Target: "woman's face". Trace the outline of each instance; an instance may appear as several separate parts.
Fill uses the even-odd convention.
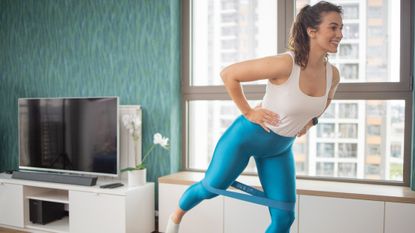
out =
[[[340,14],[336,12],[326,12],[321,14],[322,20],[318,28],[312,36],[315,41],[325,52],[336,53],[338,46],[340,42],[343,37],[342,31],[343,27],[342,18]]]

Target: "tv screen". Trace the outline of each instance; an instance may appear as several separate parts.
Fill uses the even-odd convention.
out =
[[[118,97],[101,97],[99,98],[40,98],[18,99],[19,111],[19,168],[26,170],[38,170],[83,173],[90,173],[106,175],[118,175]]]

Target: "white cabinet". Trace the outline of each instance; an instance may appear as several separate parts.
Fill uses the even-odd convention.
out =
[[[148,184],[146,185],[127,190],[122,195],[116,194],[105,194],[97,192],[69,191],[69,200],[70,232],[106,233],[123,232],[137,232],[150,233],[155,230],[154,223],[154,184]]]
[[[352,184],[333,182],[300,180],[297,184],[297,195],[296,218],[289,233],[415,233],[415,193],[407,187],[361,184]],[[267,208],[262,206],[227,197],[219,196],[198,206],[184,217],[184,224],[181,233],[199,232],[242,233],[264,232],[270,221]],[[159,178],[159,228],[161,232],[165,230],[168,215],[177,207],[178,199],[189,185],[204,178],[204,173],[188,172],[181,172]],[[255,186],[261,185],[256,177],[248,176],[242,176],[238,178],[241,182]],[[412,203],[399,203],[403,201]]]
[[[270,223],[270,215],[267,207],[231,198],[224,197],[224,233],[245,233],[260,232],[264,232]],[[298,233],[298,216],[297,205],[296,207],[296,218],[291,227],[290,233]]]
[[[125,225],[126,213],[125,211],[126,205],[124,196],[112,195],[96,193],[74,191],[70,191],[69,196],[70,206],[69,204],[70,222],[70,232],[88,232],[92,233],[95,232],[99,233],[126,232]]]
[[[15,227],[24,227],[24,210],[23,205],[24,207],[23,196],[23,186],[21,185],[11,184],[0,182],[0,224],[8,225]]]
[[[334,233],[332,232],[341,233],[383,233],[384,202],[378,201],[371,201],[351,199],[335,198],[314,196],[300,195],[299,202],[299,232],[304,233]]]
[[[0,178],[0,227],[10,227],[32,232],[79,233],[134,233],[138,232],[143,233],[150,233],[154,231],[155,227],[154,183],[148,183],[142,186],[134,187],[129,187],[125,186],[114,189],[105,189],[99,188],[100,183],[96,186],[83,186],[31,181],[13,179],[7,178]],[[62,219],[43,224],[32,223],[30,220],[30,200],[38,200],[64,204],[65,211],[68,211],[68,216],[63,217]]]
[[[385,202],[385,229],[384,233],[397,233],[395,232],[404,233],[413,233],[415,230],[415,223],[414,219],[415,213],[415,204],[401,203],[397,203]]]
[[[264,232],[270,223],[268,208],[263,206],[221,196],[219,196],[212,199],[204,201],[185,215],[180,226],[180,233],[192,233],[196,232],[201,233],[241,233]],[[178,202],[184,191],[190,186],[186,185],[159,183],[159,231],[164,232],[169,215],[177,208]],[[298,233],[298,220],[296,219],[292,226],[291,233]]]
[[[188,214],[185,215],[180,226],[180,233],[213,233],[211,232],[219,233],[223,233],[223,196],[217,196],[219,197],[204,201],[191,210]],[[176,209],[180,197],[189,186],[185,185],[180,185],[159,183],[159,231],[164,233],[169,215]]]

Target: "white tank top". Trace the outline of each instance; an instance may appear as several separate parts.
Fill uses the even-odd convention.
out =
[[[328,93],[329,93],[332,81],[332,67],[327,61],[326,68],[326,88],[325,95],[320,97],[314,97],[307,95],[300,90],[299,84],[300,70],[301,70],[300,66],[295,63],[294,58],[294,52],[288,52],[293,60],[293,64],[291,73],[288,79],[282,84],[278,85],[274,84],[269,81],[266,86],[266,91],[262,101],[262,107],[263,107],[280,115],[280,124],[276,126],[265,124],[272,131],[282,136],[293,137],[314,117],[318,116],[323,112],[326,105]]]

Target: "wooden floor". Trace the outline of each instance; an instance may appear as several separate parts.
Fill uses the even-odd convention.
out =
[[[27,233],[27,232],[15,230],[5,228],[1,228],[0,226],[0,233]],[[156,232],[152,232],[154,233],[158,233],[158,231],[154,231]]]
[[[15,230],[14,230],[3,228],[0,227],[0,233],[26,233],[26,232]]]

